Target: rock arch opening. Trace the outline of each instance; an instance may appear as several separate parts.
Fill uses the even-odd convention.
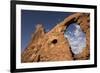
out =
[[[77,54],[81,53],[86,46],[86,35],[82,30],[80,26],[79,24],[78,26],[78,24],[74,22],[75,23],[71,23],[65,30],[64,32],[64,36],[67,40],[68,39],[71,49],[72,53]]]

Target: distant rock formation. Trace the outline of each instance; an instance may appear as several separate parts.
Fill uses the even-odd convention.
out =
[[[65,18],[63,21],[58,24],[50,31],[46,33],[44,30],[43,26],[41,25],[43,24],[39,24],[36,26],[36,30],[33,34],[30,42],[27,47],[21,55],[21,61],[22,63],[27,62],[38,62],[42,61],[40,62],[45,61],[64,61],[68,60],[66,61],[75,60],[85,60],[89,59],[90,55],[90,17],[88,13],[77,13],[70,15],[71,16]],[[82,53],[75,55],[73,54],[71,50],[71,46],[70,46],[68,41],[64,36],[64,32],[67,27],[72,23],[74,23],[74,22],[78,24],[78,26],[79,24],[82,30],[86,35],[86,46],[83,50]]]

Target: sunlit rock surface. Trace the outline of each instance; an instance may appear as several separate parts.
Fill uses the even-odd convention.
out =
[[[24,51],[23,53],[22,51],[21,58],[21,62],[34,62],[49,61],[63,61],[78,60],[78,59],[81,60],[85,60],[89,59],[90,55],[90,28],[89,15],[87,12],[86,14],[82,13],[76,13],[72,15],[69,15],[71,16],[65,18],[62,22],[58,23],[53,29],[46,33],[43,28],[42,24],[37,25],[36,30],[32,35],[32,37],[30,41],[30,43],[28,43],[28,45]],[[68,40],[68,38],[66,38],[64,34],[69,25],[73,23],[77,23],[79,26],[76,26],[79,28],[80,25],[81,30],[83,31],[86,36],[86,40],[85,40],[81,42],[86,42],[85,47],[80,49],[82,50],[80,51],[76,54],[75,55],[76,52],[73,53],[72,48]]]

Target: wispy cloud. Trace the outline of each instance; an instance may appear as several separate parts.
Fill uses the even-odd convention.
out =
[[[66,31],[64,35],[65,35],[66,38],[68,38],[70,44],[72,49],[73,53],[77,54],[81,52],[82,52],[82,50],[86,45],[86,39],[85,35],[82,31],[79,25],[74,24],[72,25],[76,27],[75,28],[74,33],[71,29]],[[70,26],[70,28],[71,28],[71,27]]]

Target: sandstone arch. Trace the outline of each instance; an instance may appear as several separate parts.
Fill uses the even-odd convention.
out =
[[[42,25],[38,25],[38,27],[33,35],[32,39],[30,43],[26,49],[22,54],[21,57],[21,61],[24,62],[30,62],[45,61],[58,61],[67,60],[82,59],[89,59],[90,49],[90,31],[89,14],[87,13],[76,13],[72,15],[71,15],[68,17],[63,20],[65,21],[63,21],[58,24],[50,31],[46,33],[45,34],[44,29]],[[68,41],[64,36],[64,32],[66,28],[71,24],[69,23],[74,23],[74,22],[78,24],[86,35],[86,48],[82,51],[83,52],[77,55],[72,55],[71,49]],[[57,43],[55,44],[52,43],[53,39],[54,41],[56,38]]]

